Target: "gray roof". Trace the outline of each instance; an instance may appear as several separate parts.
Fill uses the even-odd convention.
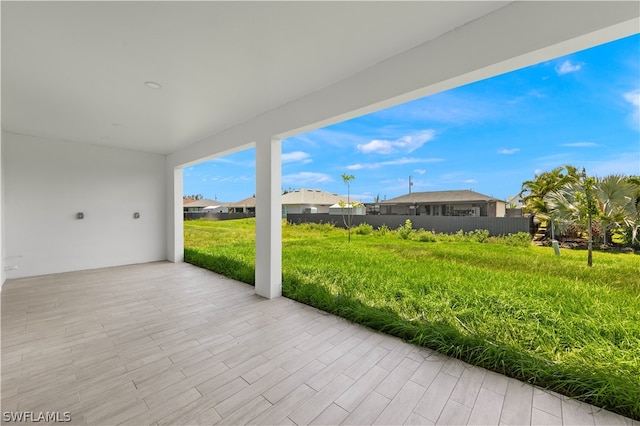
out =
[[[202,208],[210,206],[215,206],[224,205],[225,203],[220,202],[220,201],[208,199],[199,199],[201,200],[197,200],[190,202],[185,203],[184,202],[183,207],[202,207]]]
[[[347,201],[347,197],[333,193],[329,193],[324,191],[311,189],[300,189],[284,194],[282,197],[282,205],[323,205],[330,206],[337,203],[341,200]]]
[[[252,196],[236,202],[230,203],[227,206],[231,208],[242,208],[255,207],[256,205],[256,201],[255,196]]]
[[[469,190],[450,190],[448,191],[415,192],[380,202],[380,204],[403,204],[426,203],[449,203],[474,202],[502,201],[492,197]]]

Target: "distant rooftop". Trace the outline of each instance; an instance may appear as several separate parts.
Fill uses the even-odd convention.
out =
[[[380,202],[380,204],[420,203],[441,203],[464,202],[477,202],[504,201],[470,190],[451,190],[447,191],[415,192]]]
[[[309,204],[326,205],[330,206],[337,203],[341,200],[347,201],[347,197],[336,194],[314,189],[300,189],[284,194],[282,197],[282,205],[296,205]]]

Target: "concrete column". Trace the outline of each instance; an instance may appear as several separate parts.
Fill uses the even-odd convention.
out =
[[[268,298],[280,297],[282,293],[282,224],[281,201],[281,139],[266,139],[256,140],[256,241],[255,288],[256,294]]]
[[[183,170],[179,168],[168,167],[167,172],[167,191],[166,189],[167,198],[167,260],[176,263],[184,261],[184,245],[183,222]]]

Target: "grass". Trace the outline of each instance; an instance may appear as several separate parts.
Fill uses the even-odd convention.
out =
[[[326,225],[301,224],[283,226],[283,294],[288,297],[451,356],[576,398],[636,419],[640,419],[640,257],[634,254],[594,253],[594,268],[587,268],[585,251],[563,250],[560,257],[555,256],[551,248],[511,243],[518,238],[507,240],[470,236],[425,238],[424,232],[415,232],[406,239],[399,238],[396,231],[359,233],[352,232],[351,243],[347,243],[346,231]],[[185,221],[185,261],[248,283],[254,283],[254,220],[219,221]]]

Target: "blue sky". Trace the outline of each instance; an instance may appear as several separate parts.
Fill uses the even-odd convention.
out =
[[[451,90],[287,139],[282,141],[282,188],[308,188],[346,194],[346,187],[341,178],[342,173],[354,174],[350,192],[363,202],[372,201],[377,194],[382,199],[407,194],[409,176],[413,176],[412,192],[467,189],[503,199],[519,192],[523,181],[533,178],[535,174],[565,164],[586,168],[589,174],[599,176],[611,174],[640,174],[640,34]],[[184,169],[184,194],[196,194],[226,202],[239,200],[255,194],[255,151],[250,149]]]

